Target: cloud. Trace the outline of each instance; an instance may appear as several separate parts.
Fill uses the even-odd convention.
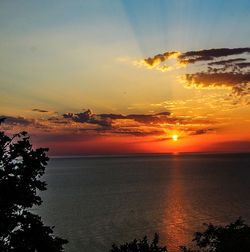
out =
[[[246,57],[236,58],[229,58],[221,60],[214,60],[221,57],[225,57],[242,54],[250,53],[250,48],[237,48],[231,49],[227,48],[204,50],[196,52],[190,52],[183,54],[181,60],[185,60],[189,63],[193,63],[204,60],[209,60],[206,71],[200,71],[183,76],[182,79],[184,80],[187,87],[204,88],[229,88],[232,90],[232,94],[240,97],[250,95],[250,62],[246,61],[250,58]]]
[[[32,109],[32,111],[42,113],[48,113],[49,111],[41,109]]]
[[[159,116],[163,116],[161,115],[166,116],[172,115],[171,114],[171,113],[167,111],[165,112],[161,112],[154,115]]]
[[[156,56],[151,57],[141,60],[136,60],[132,61],[133,65],[137,66],[138,67],[145,67],[149,69],[154,69],[164,72],[170,71],[174,69],[173,66],[165,64],[163,64],[166,60],[171,59],[175,59],[179,56],[180,52],[176,51],[170,51],[165,53],[154,55]]]
[[[158,54],[152,57],[150,57],[146,59],[144,59],[144,61],[146,64],[147,65],[153,67],[158,65],[167,60],[167,59],[174,58],[178,57],[178,56],[180,53],[176,51],[168,51],[170,52],[166,52],[162,54]]]
[[[250,62],[243,62],[241,63],[237,63],[236,66],[240,68],[246,68],[250,67]]]
[[[63,114],[63,119],[67,121],[77,123],[71,130],[74,130],[74,127],[80,131],[82,130],[86,131],[86,134],[113,135],[127,135],[139,137],[146,136],[153,136],[157,138],[162,135],[166,138],[171,138],[172,131],[176,130],[181,133],[183,137],[189,135],[199,135],[212,132],[212,129],[214,129],[215,121],[205,117],[175,116],[168,111],[149,114],[128,114],[128,115],[109,113],[95,114],[89,109],[79,113],[69,113]],[[85,128],[88,124],[92,124],[95,127],[89,128]],[[70,128],[68,124],[66,128]],[[57,121],[54,118],[53,121]],[[81,125],[83,125],[81,129]]]
[[[105,113],[95,114],[89,109],[86,110],[78,113],[66,113],[47,118],[28,119],[23,117],[1,116],[7,119],[4,127],[10,132],[15,132],[20,131],[29,126],[29,132],[34,135],[39,136],[50,134],[53,139],[53,135],[70,135],[75,134],[75,135],[99,137],[104,136],[121,136],[144,137],[151,137],[152,142],[160,138],[170,139],[174,132],[176,131],[183,137],[190,135],[205,134],[212,131],[207,130],[214,128],[215,122],[206,117],[176,116],[167,111],[145,114],[125,114]],[[83,139],[90,139],[87,137]]]
[[[245,53],[250,53],[250,48],[248,47],[244,48],[224,48],[212,49],[208,49],[196,51],[190,51],[183,53],[178,56],[178,60],[180,63],[191,64],[195,63],[199,61],[211,61],[218,58],[230,56],[237,55]]]
[[[128,135],[140,137],[147,136],[155,136],[160,135],[162,134],[162,130],[151,130],[147,131],[132,129],[120,128],[122,129],[114,129],[112,132],[112,134],[124,135]]]
[[[99,114],[100,117],[104,119],[108,119],[107,118],[116,120],[117,119],[126,119],[126,116],[125,116],[121,114]]]
[[[63,114],[64,119],[69,119],[75,122],[82,123],[87,123],[94,124],[105,127],[110,127],[112,126],[112,122],[116,120],[132,120],[136,122],[147,124],[148,123],[156,123],[165,122],[167,117],[170,115],[170,112],[164,112],[153,114],[131,114],[127,115],[117,114],[93,114],[89,109],[85,111],[80,113],[71,113]]]
[[[199,72],[201,73],[187,74],[184,76],[184,80],[187,86],[187,87],[204,88],[228,88],[232,89],[233,93],[240,96],[250,94],[250,73],[243,74],[243,73],[226,72],[224,73],[207,73]]]
[[[127,119],[131,119],[140,123],[161,123],[165,122],[170,114],[169,112],[162,112],[164,113],[152,114],[153,115],[147,114],[131,114],[126,116]]]
[[[250,47],[244,47],[242,48],[220,48],[206,49],[195,51],[188,51],[183,53],[175,51],[170,51],[163,54],[158,54],[150,58],[144,59],[144,63],[150,67],[158,70],[165,66],[165,62],[171,57],[176,57],[176,65],[168,66],[168,70],[178,69],[180,65],[186,66],[190,64],[194,65],[192,72],[178,78],[185,82],[185,87],[192,87],[200,89],[205,88],[227,88],[231,89],[233,95],[241,97],[250,95]],[[249,102],[246,98],[244,103],[248,104]],[[201,65],[196,63],[200,62],[204,63]]]
[[[71,113],[63,114],[63,116],[65,119],[69,119],[75,122],[81,123],[85,123],[94,124],[104,127],[110,127],[111,125],[111,120],[108,118],[102,118],[97,115],[93,114],[89,109],[83,112],[77,113]]]
[[[181,131],[181,135],[178,136],[178,139],[181,139],[185,137],[186,136],[194,136],[207,134],[211,133],[215,133],[217,129],[217,128],[213,127],[215,128],[209,127],[211,128],[205,128],[194,130],[196,129],[189,128],[191,129],[187,129],[186,128],[185,133],[184,137],[182,132]],[[155,140],[156,141],[160,141],[158,142],[172,140],[173,138],[173,136],[171,135],[163,136],[161,135],[160,137]]]
[[[8,116],[2,115],[1,117],[0,115],[0,119],[5,119],[4,122],[4,124],[12,125],[13,126],[18,125],[25,126],[29,125],[33,123],[33,120],[27,119],[26,119],[23,117],[18,117]]]
[[[216,130],[216,128],[207,128],[203,129],[199,129],[189,133],[191,134],[189,135],[202,135],[208,133],[217,131]]]
[[[124,125],[131,124],[129,121],[138,123],[142,125],[149,125],[170,124],[174,124],[178,123],[184,125],[189,124],[194,122],[199,124],[206,123],[210,123],[211,121],[204,118],[198,117],[194,118],[190,118],[190,116],[173,116],[170,112],[166,111],[157,113],[149,114],[130,114],[126,115],[118,114],[93,114],[89,109],[85,111],[80,113],[71,113],[63,114],[63,118],[79,123],[89,123],[104,126],[108,125],[113,127],[115,123],[119,122]],[[52,121],[58,120],[54,116]]]
[[[247,60],[244,58],[236,58],[234,59],[223,60],[210,62],[209,61],[208,65],[223,65],[221,66],[227,65],[231,65],[235,63],[241,62]]]
[[[250,47],[246,47],[244,48],[226,48],[206,49],[195,51],[189,51],[182,53],[178,51],[168,51],[162,54],[158,54],[154,56],[147,58],[143,60],[145,66],[147,66],[150,68],[155,68],[160,66],[161,64],[166,62],[167,60],[172,58],[176,58],[178,63],[182,65],[193,64],[202,61],[212,61],[217,60],[221,58],[233,56],[237,55],[248,54],[250,53]],[[210,62],[207,64],[211,65],[226,64],[239,61],[243,61],[247,59],[244,58],[236,58],[238,59],[219,60],[221,61],[214,62]],[[170,69],[175,69],[178,67],[171,67],[169,66]],[[137,61],[140,62],[142,61]]]

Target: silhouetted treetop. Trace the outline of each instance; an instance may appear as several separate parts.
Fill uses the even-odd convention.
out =
[[[158,246],[159,239],[159,235],[157,234],[155,234],[154,238],[150,244],[148,240],[146,235],[142,240],[136,240],[136,239],[130,242],[120,245],[113,244],[111,249],[110,252],[167,252],[167,248]]]
[[[26,132],[21,132],[10,137],[6,135],[3,131],[0,131],[0,252],[16,251],[39,252],[55,252],[64,251],[63,246],[67,241],[53,235],[53,231],[51,227],[44,225],[40,217],[29,210],[35,205],[41,205],[42,201],[40,197],[37,192],[46,190],[46,183],[40,179],[44,172],[49,159],[46,153],[49,149],[43,148],[34,149]],[[5,120],[2,117],[0,124]]]
[[[225,226],[218,226],[211,224],[204,224],[206,228],[203,232],[195,232],[193,241],[196,243],[194,245],[195,249],[184,246],[180,246],[180,251],[185,252],[250,252],[250,227],[244,223],[244,222],[240,217],[236,221]],[[157,245],[159,241],[159,237],[156,233],[151,245],[148,241],[146,236],[141,240],[136,240],[119,245],[113,244],[110,252],[167,252],[166,247],[161,247]]]
[[[183,252],[242,252],[250,252],[250,227],[243,222],[242,218],[238,218],[236,221],[225,226],[218,226],[211,224],[204,224],[206,227],[205,231],[201,232],[195,232],[193,241],[197,244],[195,245],[200,249],[196,250],[192,250],[185,247],[181,247]]]

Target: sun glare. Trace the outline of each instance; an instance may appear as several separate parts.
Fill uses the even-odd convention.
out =
[[[178,134],[177,136],[176,134],[172,136],[172,140],[175,141],[179,140],[178,139]]]

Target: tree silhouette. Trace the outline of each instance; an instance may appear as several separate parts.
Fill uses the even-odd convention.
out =
[[[185,252],[250,252],[250,226],[245,224],[241,217],[236,220],[236,221],[225,226],[218,226],[211,224],[204,224],[207,228],[202,232],[196,232],[194,235],[194,240],[196,249],[191,249],[185,246],[180,246],[180,251]],[[158,247],[159,238],[158,234],[156,234],[151,244],[150,245],[146,236],[141,240],[134,240],[130,242],[123,244],[119,245],[113,244],[110,252],[167,252],[166,247]]]
[[[41,205],[42,201],[37,192],[46,190],[46,183],[40,180],[45,171],[45,167],[49,159],[46,154],[49,149],[42,148],[34,149],[26,132],[21,132],[10,137],[0,130],[0,251],[3,252],[59,252],[64,251],[63,246],[68,241],[53,235],[53,227],[45,226],[40,217],[29,210],[35,205]],[[5,120],[2,117],[0,124]]]
[[[157,234],[156,233],[153,240],[150,245],[147,238],[147,236],[145,236],[142,240],[138,240],[134,239],[134,240],[128,243],[122,244],[124,245],[119,245],[113,244],[111,249],[110,252],[167,252],[167,248],[158,246],[159,239],[159,235]]]
[[[250,227],[244,223],[244,222],[240,217],[236,221],[225,226],[216,226],[212,224],[203,224],[206,226],[206,230],[202,232],[195,232],[193,241],[197,244],[196,245],[200,250],[193,250],[186,247],[181,247],[181,251],[186,252],[250,252]]]

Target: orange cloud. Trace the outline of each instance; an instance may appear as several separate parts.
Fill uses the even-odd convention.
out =
[[[164,52],[166,53],[156,55],[151,58],[152,57],[150,57],[146,59],[144,59],[144,61],[146,64],[147,65],[153,67],[160,65],[160,64],[168,59],[175,58],[177,58],[180,53],[181,52],[174,51],[170,51],[168,52]]]

